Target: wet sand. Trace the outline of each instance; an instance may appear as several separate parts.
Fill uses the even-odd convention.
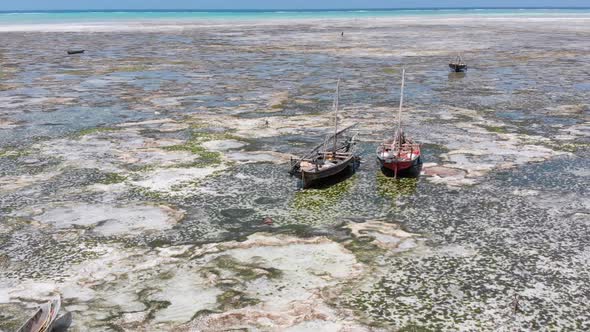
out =
[[[206,331],[237,329],[281,331],[500,330],[590,330],[589,300],[590,152],[590,65],[589,18],[579,17],[315,20],[167,23],[135,22],[124,25],[1,27],[0,65],[0,331],[13,331],[40,302],[59,294],[74,318],[73,331],[147,330]],[[303,153],[330,132],[333,90],[338,76],[342,77],[342,125],[359,122],[361,168],[352,177],[330,188],[300,191],[297,179],[287,176],[289,157]],[[373,155],[377,144],[393,131],[401,67],[407,68],[405,129],[422,143],[425,165],[421,179],[392,180],[381,175]],[[448,73],[447,63],[460,51],[470,66],[466,74]],[[65,56],[66,49],[87,49],[83,56]]]

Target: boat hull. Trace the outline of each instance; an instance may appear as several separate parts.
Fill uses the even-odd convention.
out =
[[[449,64],[450,69],[455,72],[463,72],[467,70],[467,65],[463,64]]]
[[[418,177],[420,174],[422,167],[422,161],[420,156],[412,160],[393,161],[389,161],[377,158],[381,166],[382,172],[387,175],[399,176]]]
[[[316,171],[311,171],[301,170],[300,175],[303,184],[303,188],[307,188],[312,186],[320,182],[329,178],[337,176],[342,174],[348,170],[355,169],[355,156],[350,156],[340,162],[336,165],[322,170]]]

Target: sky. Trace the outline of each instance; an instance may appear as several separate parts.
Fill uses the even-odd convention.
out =
[[[590,6],[590,0],[474,0],[470,1],[464,0],[0,0],[0,10],[61,10],[102,9],[106,10],[119,9],[330,9],[337,8],[341,9],[348,8],[400,8],[441,7],[586,7]]]

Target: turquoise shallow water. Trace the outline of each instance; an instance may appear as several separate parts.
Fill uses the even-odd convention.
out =
[[[565,15],[569,16],[584,15],[590,15],[590,8],[565,8],[563,9],[401,9],[379,10],[306,10],[297,11],[293,10],[283,11],[274,10],[240,11],[184,11],[180,10],[160,11],[78,11],[26,12],[0,12],[0,24],[60,23],[69,22],[91,22],[143,20],[193,20],[216,19],[230,20],[235,19],[294,19],[351,18],[390,17],[428,16],[472,16],[476,15],[487,16],[546,16]]]

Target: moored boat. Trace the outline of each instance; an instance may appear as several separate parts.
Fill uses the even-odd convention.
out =
[[[324,179],[340,174],[346,170],[352,170],[353,164],[355,161],[352,153],[336,153],[335,155],[331,153],[327,153],[323,154],[318,154],[318,158],[314,160],[306,160],[301,163],[300,168],[300,175],[303,182],[303,187],[306,188],[311,186]]]
[[[355,154],[355,134],[346,139],[341,138],[346,134],[356,125],[351,126],[339,131],[338,126],[339,90],[339,85],[340,81],[338,81],[334,105],[335,117],[335,133],[301,159],[291,161],[291,174],[300,177],[304,188],[308,188],[321,181],[342,174],[347,171],[355,171],[359,158]]]
[[[450,63],[449,64],[450,69],[455,72],[463,72],[467,70],[467,65],[462,58],[461,55],[458,55],[455,60]]]
[[[408,176],[417,177],[420,173],[422,166],[421,149],[420,144],[416,143],[409,137],[405,135],[401,125],[401,118],[403,106],[403,102],[405,79],[405,68],[402,72],[402,81],[400,102],[398,116],[398,121],[394,135],[390,138],[385,140],[377,149],[376,154],[382,170],[385,174],[392,173],[394,177],[401,176]]]
[[[68,50],[67,53],[69,55],[82,54],[86,51],[84,50]]]

